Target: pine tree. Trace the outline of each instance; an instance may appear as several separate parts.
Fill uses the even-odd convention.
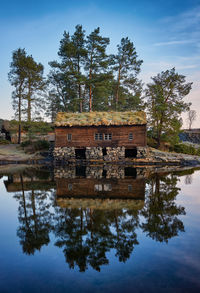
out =
[[[142,84],[137,78],[138,73],[140,72],[140,68],[143,61],[138,59],[137,53],[135,48],[132,42],[127,37],[121,39],[121,43],[117,46],[118,50],[117,54],[112,56],[113,60],[113,71],[117,73],[117,78],[114,86],[115,106],[115,110],[124,110],[131,109],[135,109],[140,103],[140,99],[142,91]]]
[[[12,61],[10,65],[10,71],[8,74],[8,78],[11,84],[11,85],[15,87],[15,89],[12,93],[12,102],[13,108],[15,112],[15,118],[18,119],[18,142],[20,145],[21,141],[21,129],[22,113],[23,95],[25,87],[26,77],[25,65],[26,63],[26,54],[25,49],[20,49],[20,48],[13,52],[12,57]]]
[[[36,115],[39,116],[41,108],[42,109],[44,109],[44,101],[41,95],[42,94],[43,94],[45,90],[46,84],[45,80],[43,76],[43,72],[44,68],[42,64],[40,63],[35,62],[32,56],[26,56],[25,70],[26,74],[26,84],[25,89],[24,98],[27,102],[27,107],[25,110],[25,112],[27,116],[27,121],[30,123],[32,120],[33,108],[34,108]]]
[[[61,103],[64,107],[65,111],[78,111],[82,112],[83,106],[83,97],[82,88],[84,84],[85,79],[81,69],[84,62],[86,56],[85,43],[85,31],[83,30],[81,25],[77,25],[74,33],[71,37],[70,34],[65,31],[63,35],[63,38],[60,42],[60,46],[58,54],[61,58],[61,62],[50,62],[50,66],[52,67],[49,78],[51,83],[54,87],[55,91],[60,95]]]
[[[87,76],[87,86],[89,90],[89,111],[92,111],[93,108],[94,90],[97,91],[98,84],[101,80],[101,88],[105,90],[107,74],[108,74],[107,70],[109,62],[108,56],[106,54],[106,48],[110,41],[109,38],[102,37],[100,34],[100,28],[98,27],[88,36],[87,37],[86,45],[87,51],[87,58],[86,62],[85,69]]]

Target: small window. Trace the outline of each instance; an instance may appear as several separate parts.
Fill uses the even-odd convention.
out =
[[[101,133],[95,133],[95,140],[103,140],[103,134]]]
[[[128,185],[128,191],[131,192],[132,192],[132,185]]]
[[[94,189],[96,191],[102,191],[103,190],[103,186],[100,184],[95,184]]]
[[[70,182],[68,185],[68,190],[71,191],[72,191],[73,187],[73,186]]]
[[[72,140],[72,134],[67,134],[67,140],[70,141]]]
[[[110,184],[104,184],[104,191],[112,191],[112,185]]]
[[[104,140],[112,140],[112,134],[110,133],[108,134],[104,134]]]
[[[131,131],[129,134],[129,140],[133,140],[133,133]]]

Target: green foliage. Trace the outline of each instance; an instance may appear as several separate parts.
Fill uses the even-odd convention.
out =
[[[20,145],[22,145],[20,146],[24,148],[32,144],[33,143],[29,140],[25,140],[27,141],[23,141]]]
[[[48,133],[49,132],[53,131],[53,124],[47,122],[41,121],[33,121],[30,123],[27,121],[22,121],[21,123],[22,131],[30,131],[35,133],[39,133],[42,135],[44,135]],[[10,122],[9,120],[9,131],[12,133],[16,133],[18,128],[18,124],[19,122],[15,120],[11,120]]]
[[[140,68],[143,61],[138,59],[137,53],[135,48],[132,42],[127,37],[121,39],[121,43],[117,46],[118,50],[117,54],[112,56],[112,68],[115,73],[117,77],[114,87],[115,109],[122,111],[129,109],[134,110],[141,106],[142,83],[137,78],[138,73],[140,72]]]
[[[43,76],[43,65],[34,61],[33,57],[28,55],[24,49],[19,48],[13,52],[12,61],[10,65],[10,71],[8,75],[9,80],[11,84],[15,89],[12,94],[13,102],[13,108],[15,111],[15,115],[19,122],[19,126],[23,116],[25,116],[30,123],[31,123],[33,111],[38,117],[42,109],[44,109],[44,101],[41,94],[43,94],[45,89],[46,83]]]
[[[0,145],[5,145],[10,144],[10,141],[4,139],[0,139]]]
[[[57,112],[97,111],[120,110],[118,111],[137,110],[143,110],[143,105],[141,97],[142,93],[142,82],[136,78],[140,70],[142,60],[138,60],[137,54],[133,43],[127,38],[122,38],[121,43],[118,47],[118,53],[115,55],[108,55],[106,51],[110,41],[109,38],[103,37],[100,33],[100,28],[95,28],[87,37],[81,25],[77,25],[74,34],[70,36],[69,32],[64,32],[58,53],[61,62],[54,61],[49,63],[52,68],[49,75],[49,82],[50,88],[47,100],[47,114],[54,121]],[[118,101],[116,106],[116,95],[118,95]]]
[[[33,142],[33,146],[36,151],[41,150],[48,150],[50,145],[50,143],[48,141],[44,140],[40,140]]]
[[[48,150],[50,145],[50,143],[48,141],[44,140],[37,140],[35,141],[27,140],[21,143],[21,147],[26,148],[31,146],[32,147],[28,149],[32,151]]]
[[[197,149],[192,146],[193,145],[189,145],[178,143],[180,144],[175,144],[173,148],[170,150],[176,151],[174,152],[181,153],[191,155],[196,155],[200,156],[200,148]]]
[[[163,72],[152,78],[153,82],[148,84],[146,90],[147,102],[146,104],[149,117],[149,125],[153,130],[154,134],[154,138],[156,139],[158,148],[163,139],[169,141],[174,145],[178,140],[178,135],[182,122],[180,117],[181,113],[189,109],[190,104],[183,101],[184,97],[189,93],[191,89],[192,83],[186,83],[185,76],[179,74],[175,72],[175,68],[170,69]]]

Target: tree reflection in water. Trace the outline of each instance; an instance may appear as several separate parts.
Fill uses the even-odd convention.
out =
[[[177,205],[175,201],[178,194],[180,190],[177,186],[178,176],[172,174],[161,177],[157,174],[151,178],[149,185],[150,185],[150,191],[146,199],[145,206],[141,213],[145,217],[145,222],[141,224],[142,231],[147,233],[148,236],[157,241],[163,242],[167,243],[170,238],[177,236],[179,232],[184,232],[184,226],[182,221],[177,217],[181,215],[185,215],[185,208]]]
[[[50,209],[51,204],[48,200],[48,192],[43,190],[38,190],[24,191],[24,182],[23,175],[20,175],[20,180],[22,191],[15,194],[15,198],[19,201],[18,215],[18,219],[20,224],[17,231],[17,235],[20,239],[20,243],[22,246],[24,253],[29,254],[34,254],[36,250],[40,250],[43,245],[48,245],[49,241],[50,243],[49,233],[52,228],[52,214],[49,209]],[[31,183],[33,183],[33,178],[31,177]]]
[[[109,263],[106,254],[111,249],[116,249],[116,255],[120,261],[124,262],[129,258],[135,244],[138,244],[137,237],[135,230],[139,225],[138,211],[120,210],[106,210],[84,209],[67,209],[57,208],[55,215],[54,230],[57,239],[56,245],[65,249],[63,251],[70,268],[74,268],[76,264],[81,271],[85,271],[89,265],[99,272],[101,266]]]
[[[38,190],[32,189],[28,191],[24,191],[24,186],[23,175],[20,176],[21,184],[21,191],[15,194],[15,198],[19,201],[18,218],[20,223],[17,232],[24,253],[29,254],[34,254],[36,250],[40,250],[43,245],[48,245],[50,240],[49,235],[51,231],[55,236],[55,246],[60,247],[63,251],[66,261],[72,270],[77,266],[82,273],[90,267],[98,271],[100,271],[102,265],[109,265],[109,259],[108,252],[112,250],[115,251],[115,255],[120,262],[125,262],[130,258],[135,246],[139,244],[137,237],[137,230],[141,229],[146,235],[154,240],[167,243],[173,237],[177,236],[180,232],[184,232],[184,226],[179,216],[185,214],[185,208],[176,204],[176,198],[180,190],[177,186],[179,178],[177,174],[170,174],[161,176],[156,174],[146,180],[147,192],[144,206],[140,209],[128,208],[116,208],[116,206],[101,209],[88,207],[62,207],[55,204],[55,190]]]

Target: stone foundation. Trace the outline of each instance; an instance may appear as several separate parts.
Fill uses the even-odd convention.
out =
[[[125,159],[125,147],[115,147],[117,148],[108,147],[104,148],[100,147],[86,147],[85,150],[85,154],[86,160],[90,161],[95,160],[100,160],[109,162],[116,161],[124,161]],[[75,147],[55,147],[53,153],[55,161],[72,161],[76,160]],[[137,147],[137,154],[136,158],[146,158],[148,155],[148,149],[145,147]],[[126,158],[126,160],[130,159],[132,158]]]

